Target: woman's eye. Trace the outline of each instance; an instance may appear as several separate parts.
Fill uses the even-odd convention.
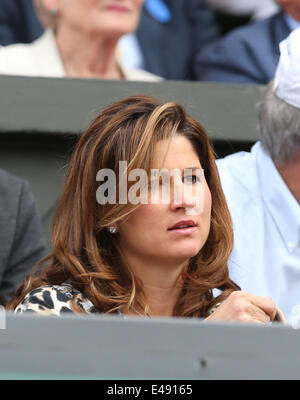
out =
[[[185,176],[183,179],[184,182],[187,183],[192,183],[192,184],[196,183],[200,181],[199,177],[196,175],[191,175],[189,176]]]

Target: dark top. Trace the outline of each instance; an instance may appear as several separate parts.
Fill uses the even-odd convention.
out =
[[[27,182],[0,169],[0,304],[6,303],[13,295],[16,290],[38,261],[46,255],[46,245],[40,219],[37,213],[34,198],[30,190]]]
[[[29,43],[38,38],[43,33],[43,28],[37,17],[31,0],[1,0],[0,11],[0,45],[7,45],[15,43]]]
[[[157,75],[167,79],[178,80],[186,80],[195,79],[194,69],[195,57],[198,51],[218,37],[219,33],[217,25],[214,18],[214,14],[207,5],[205,0],[163,0],[170,12],[170,20],[167,22],[160,22],[147,8],[146,2],[142,11],[140,23],[137,33],[137,37],[143,53],[145,63],[144,68],[149,71]]]
[[[237,83],[266,84],[273,79],[280,54],[279,43],[287,37],[291,31],[286,21],[282,12],[280,12],[271,17],[241,28],[236,29],[217,42],[208,46],[198,54],[196,65],[197,80]]]

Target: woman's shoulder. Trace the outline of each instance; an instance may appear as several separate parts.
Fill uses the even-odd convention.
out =
[[[0,73],[7,75],[28,75],[35,68],[35,64],[32,50],[34,45],[33,43],[28,44],[18,43],[1,47],[0,48]],[[24,70],[21,69],[24,68]]]
[[[8,75],[31,76],[58,77],[64,77],[65,74],[59,54],[53,33],[51,30],[46,30],[40,37],[31,43],[19,43],[0,47],[0,74]]]
[[[63,313],[68,312],[73,312],[71,305],[72,300],[87,313],[93,313],[97,312],[90,300],[81,292],[73,287],[71,283],[64,283],[60,285],[44,285],[32,290],[25,296],[23,300],[15,309],[15,313],[34,313],[48,315],[55,315],[59,316]]]

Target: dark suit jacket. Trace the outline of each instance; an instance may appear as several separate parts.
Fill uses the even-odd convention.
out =
[[[172,16],[170,22],[166,23],[159,22],[150,15],[145,7],[143,8],[140,22],[137,33],[137,37],[143,53],[145,63],[144,68],[149,71],[165,78],[178,80],[185,79],[196,79],[193,70],[196,52],[218,37],[218,29],[214,19],[214,14],[208,7],[205,0],[164,0],[169,8]]]
[[[217,42],[207,47],[198,54],[196,66],[196,74],[198,80],[240,83],[265,84],[274,78],[276,67],[278,63],[280,54],[279,43],[287,37],[291,31],[284,18],[283,13],[280,12],[271,17],[241,28],[236,29]]]
[[[29,43],[39,37],[43,31],[43,28],[38,19],[35,13],[31,0],[0,0],[0,45],[7,45],[15,43]]]
[[[34,198],[29,189],[28,183],[0,169],[0,304],[6,303],[12,296],[25,277],[39,260],[46,255],[46,246],[39,217],[36,210]]]

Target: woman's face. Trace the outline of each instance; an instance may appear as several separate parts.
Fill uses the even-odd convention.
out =
[[[59,18],[58,24],[62,24],[65,23],[77,29],[90,34],[97,34],[101,33],[108,37],[119,37],[125,34],[135,31],[137,27],[140,15],[141,8],[144,0],[55,0],[58,2]]]
[[[118,225],[119,231],[120,243],[125,255],[131,255],[143,259],[163,260],[177,262],[183,262],[196,255],[201,249],[205,243],[209,234],[211,221],[211,194],[204,176],[200,176],[194,168],[203,170],[198,156],[189,140],[182,136],[178,135],[170,141],[162,141],[157,144],[155,155],[158,170],[162,168],[168,171],[180,171],[179,179],[171,180],[170,191],[170,200],[168,204],[161,201],[157,204],[142,204],[123,222]],[[200,189],[200,194],[204,200],[201,209],[195,209],[195,199],[191,194],[195,193],[196,189]],[[174,191],[183,194],[174,201]],[[184,178],[184,169],[193,171]],[[188,215],[188,210],[198,211]],[[159,191],[162,193],[162,186]]]

